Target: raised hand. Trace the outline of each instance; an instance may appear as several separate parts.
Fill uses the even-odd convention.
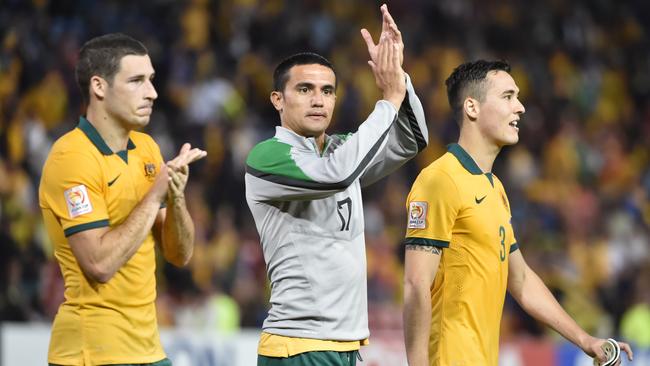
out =
[[[173,159],[166,163],[168,178],[169,199],[184,198],[184,190],[186,186],[189,175],[189,164],[201,159],[205,157],[208,154],[206,152],[197,148],[191,148],[190,143],[185,143],[181,148],[178,155]]]
[[[379,42],[375,44],[371,34],[365,28],[361,29],[361,34],[367,46],[371,61],[376,63],[377,59],[379,43],[383,37],[389,37],[394,43],[398,45],[399,57],[399,61],[400,67],[403,63],[403,54],[404,46],[401,34],[394,20],[389,12],[386,4],[383,4],[380,8],[382,15],[382,30],[379,38]]]
[[[395,43],[388,37],[382,36],[377,47],[377,52],[376,61],[369,60],[368,63],[372,69],[377,85],[383,94],[383,98],[393,104],[398,111],[406,93],[406,84],[404,72],[400,64],[400,53],[399,45]]]

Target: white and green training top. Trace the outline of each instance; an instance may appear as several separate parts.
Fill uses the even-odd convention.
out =
[[[247,202],[254,218],[260,237],[271,285],[271,307],[263,326],[265,332],[284,336],[343,341],[361,340],[369,337],[367,307],[367,289],[363,210],[361,188],[368,185],[393,172],[425,147],[429,139],[422,106],[407,75],[407,95],[398,112],[390,102],[383,100],[377,102],[373,111],[353,134],[327,136],[324,151],[320,154],[313,138],[306,138],[282,127],[277,127],[275,136],[256,145],[249,153],[245,178]]]

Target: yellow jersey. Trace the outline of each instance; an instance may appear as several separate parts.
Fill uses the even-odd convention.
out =
[[[512,228],[510,206],[503,186],[497,177],[490,173],[483,173],[467,152],[457,143],[448,146],[448,152],[424,169],[416,179],[407,200],[408,220],[405,244],[443,247],[438,270],[431,288],[432,315],[429,348],[431,365],[442,366],[498,365],[499,331],[508,277],[508,258],[510,253],[518,249]]]
[[[150,188],[163,161],[158,145],[145,133],[131,132],[127,149],[114,154],[90,122],[81,116],[78,126],[55,142],[44,166],[39,189],[39,201],[48,233],[54,247],[54,254],[60,266],[65,284],[65,301],[59,308],[53,324],[47,362],[55,364],[76,365],[151,363],[166,358],[159,339],[154,301],[156,296],[155,261],[154,239],[150,233],[133,257],[105,284],[89,281],[80,268],[66,238],[76,233],[93,228],[117,226],[124,221]]]
[[[263,356],[285,358],[307,352],[327,351],[344,352],[359,350],[361,346],[365,346],[369,344],[369,339],[354,341],[340,341],[313,339],[307,338],[289,337],[262,332],[258,346],[258,354]]]

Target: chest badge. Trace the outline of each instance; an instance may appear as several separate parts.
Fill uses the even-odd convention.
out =
[[[152,181],[155,179],[156,173],[156,168],[154,163],[145,163],[144,166],[144,172],[145,176],[148,180]]]

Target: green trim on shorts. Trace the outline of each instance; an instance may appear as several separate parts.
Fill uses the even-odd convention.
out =
[[[258,356],[257,366],[356,366],[356,363],[359,352],[355,350],[355,351],[340,352],[332,351],[312,351],[299,354],[289,357],[271,357],[259,355]]]
[[[153,363],[135,364],[121,364],[103,365],[106,366],[172,366],[172,362],[167,358],[164,359]],[[63,366],[65,365],[61,365],[48,363],[49,366]]]

